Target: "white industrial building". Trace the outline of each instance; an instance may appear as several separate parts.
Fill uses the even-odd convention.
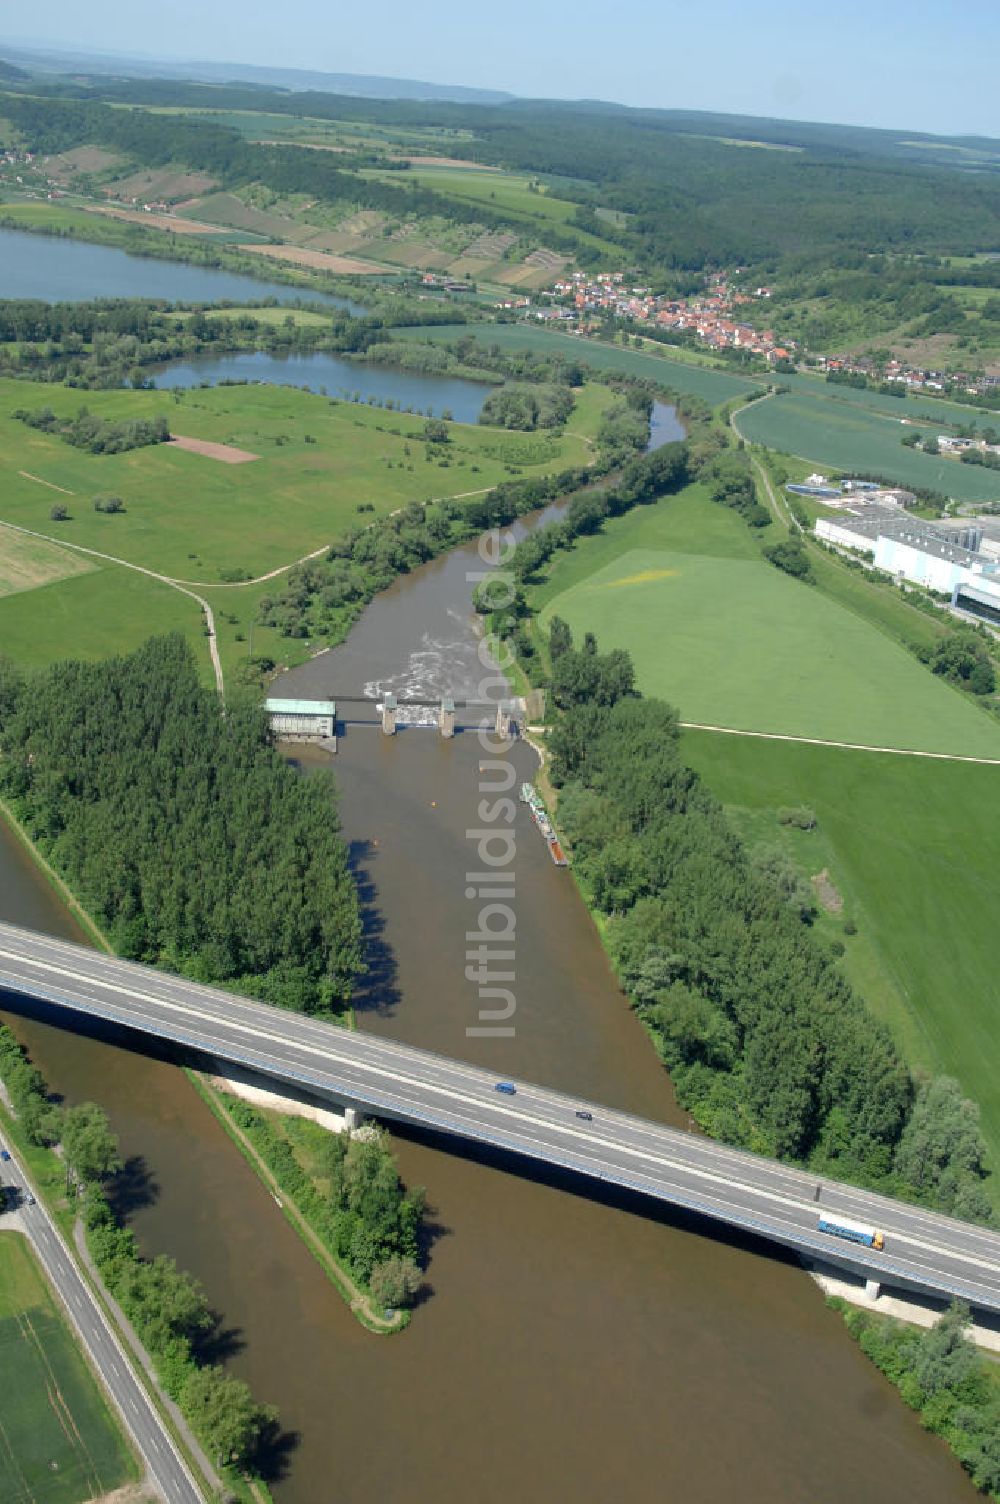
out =
[[[879,535],[875,544],[874,561],[877,568],[941,594],[951,596],[958,586],[972,580],[980,582],[1000,573],[1000,565],[993,561],[987,561],[965,548],[919,533],[908,537]]]
[[[815,535],[836,547],[870,555],[876,567],[895,578],[905,580],[951,598],[953,606],[966,604],[961,598],[968,590],[969,609],[988,608],[978,614],[987,614],[994,608],[1000,613],[1000,559],[992,552],[980,551],[984,529],[978,519],[957,519],[938,524],[915,520],[899,510],[876,507],[859,507],[855,513],[816,520]]]
[[[322,741],[334,738],[336,723],[336,703],[331,700],[317,700],[268,698],[264,704],[269,717],[271,729],[278,738],[289,741]]]

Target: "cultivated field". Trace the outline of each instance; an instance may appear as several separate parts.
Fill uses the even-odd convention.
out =
[[[997,416],[986,410],[921,393],[912,393],[902,398],[867,388],[854,388],[841,383],[828,382],[819,376],[802,373],[788,374],[782,373],[779,384],[790,387],[796,395],[810,396],[842,406],[852,406],[883,413],[898,420],[903,419],[932,427],[935,432],[952,430],[956,425],[974,424],[978,427],[997,427]]]
[[[943,423],[916,422],[904,427],[899,418],[821,393],[814,396],[797,389],[752,405],[738,420],[740,430],[748,440],[851,473],[866,472],[886,475],[902,484],[929,488],[960,500],[976,502],[1000,500],[1000,473],[902,447],[901,436],[917,433],[927,436],[940,432]],[[898,403],[902,417],[904,403]]]
[[[948,1071],[980,1105],[993,1162],[1000,1170],[1000,1083],[993,1044],[1000,994],[994,962],[996,920],[993,875],[1000,857],[1000,768],[685,730],[684,754],[730,811],[751,846],[783,847],[808,877],[829,876],[814,886],[827,906],[816,922],[821,934],[845,944],[844,969],[872,1008],[885,1019],[914,1067]],[[694,487],[654,507],[637,509],[557,559],[551,578],[531,594],[546,620],[555,611],[580,630],[595,630],[600,646],[627,645],[635,655],[641,687],[679,705],[683,719],[739,724],[732,708],[743,706],[750,724],[778,730],[797,723],[801,733],[1000,757],[1000,727],[970,701],[934,677],[892,641],[892,634],[935,623],[847,571],[842,603],[787,578],[760,560],[754,535],[736,515],[712,503]],[[777,810],[801,804],[816,811],[819,829],[806,833],[778,824]]]
[[[683,496],[633,511],[597,538],[580,540],[570,556],[559,556],[544,591],[543,623],[557,613],[580,635],[592,629],[603,648],[625,647],[633,654],[640,688],[676,704],[684,720],[744,729],[904,748],[1000,758],[1000,725],[963,694],[929,673],[914,657],[851,610],[778,571],[755,554],[752,536],[741,521],[692,490]]]
[[[858,925],[858,935],[838,933],[847,949],[843,964],[871,1007],[887,1021],[912,1065],[950,1072],[982,1108],[982,1124],[994,1166],[1000,1171],[1000,1072],[997,1068],[996,1025],[1000,996],[995,963],[996,933],[995,875],[1000,855],[1000,768],[913,759],[685,732],[684,757],[703,774],[710,789],[736,812],[738,825],[748,816],[758,837],[773,845],[780,841],[776,813],[783,806],[808,805],[818,815],[819,831],[799,834],[796,855],[809,875],[827,865],[845,901],[843,916]]]
[[[87,572],[94,567],[85,557],[42,540],[28,537],[0,524],[0,597],[38,588],[53,581]]]
[[[301,247],[286,245],[279,246],[248,244],[242,248],[266,257],[315,270],[325,271],[339,275],[374,275],[385,269],[380,263]]]
[[[4,1504],[78,1504],[104,1495],[137,1476],[137,1470],[100,1392],[46,1286],[23,1237],[12,1231],[0,1232],[0,1372],[4,1378],[0,1392],[0,1497]]]
[[[598,370],[610,369],[660,382],[681,393],[688,393],[702,398],[714,406],[742,396],[748,398],[762,390],[761,382],[753,377],[720,371],[695,363],[604,344],[592,339],[569,335],[526,324],[471,324],[441,326],[395,331],[396,337],[448,342],[469,336],[488,346],[495,344],[504,349],[526,349],[563,355],[567,359],[585,361]]]

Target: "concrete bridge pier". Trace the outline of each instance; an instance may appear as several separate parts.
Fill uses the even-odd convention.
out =
[[[865,1283],[865,1291],[866,1295],[870,1300],[874,1301],[878,1300],[881,1294],[881,1284],[878,1279],[868,1278]]]
[[[453,698],[445,697],[441,700],[438,717],[438,722],[441,736],[446,739],[453,738],[455,731],[455,707]]]
[[[385,694],[383,698],[381,722],[383,734],[394,735],[396,731],[397,700],[394,694]]]

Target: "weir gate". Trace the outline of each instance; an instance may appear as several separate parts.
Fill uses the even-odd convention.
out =
[[[499,740],[516,739],[526,718],[528,703],[520,698],[495,701],[474,701],[446,695],[435,698],[397,695],[388,691],[381,694],[349,695],[317,701],[270,698],[265,702],[272,728],[280,739],[317,742],[335,752],[337,739],[347,726],[380,726],[382,733],[391,736],[403,727],[417,729],[436,729],[443,738],[451,738],[460,729],[483,729],[492,725],[492,734]],[[407,714],[411,708],[434,713],[412,721]],[[375,716],[362,714],[362,707],[369,707],[376,712]],[[541,696],[531,696],[539,701],[538,710],[542,708]]]

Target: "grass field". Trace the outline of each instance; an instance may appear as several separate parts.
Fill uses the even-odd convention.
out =
[[[808,850],[813,834],[799,834],[797,857],[810,874],[827,865],[859,934],[843,936],[846,968],[871,1007],[887,1021],[911,1065],[950,1072],[979,1104],[993,1164],[1000,1170],[1000,1050],[997,1031],[1000,991],[997,977],[995,876],[1000,856],[1000,768],[887,756],[686,732],[683,738],[685,759],[701,772],[712,791],[772,844],[778,841],[777,809],[806,803],[819,817],[813,853]]]
[[[0,1232],[0,1371],[4,1378],[0,1395],[0,1497],[4,1504],[79,1504],[112,1491],[138,1475],[134,1462],[94,1380],[57,1308],[22,1237],[13,1231]]]
[[[531,474],[589,461],[603,411],[615,396],[596,383],[579,389],[574,412],[564,436],[520,434],[479,426],[452,425],[447,468],[425,458],[421,419],[290,390],[256,385],[187,391],[176,403],[171,393],[87,392],[89,410],[114,419],[165,412],[177,432],[243,447],[262,458],[237,467],[161,444],[115,456],[91,456],[10,417],[14,407],[50,405],[69,415],[81,406],[81,393],[0,380],[0,651],[28,667],[71,656],[98,658],[137,647],[150,633],[180,630],[192,641],[205,682],[212,679],[199,605],[175,589],[123,567],[76,553],[68,545],[80,545],[198,585],[215,608],[219,650],[227,673],[253,649],[283,662],[301,662],[310,648],[253,624],[261,596],[281,588],[281,581],[223,589],[221,575],[256,576],[288,565],[368,519],[357,508],[370,500],[382,515],[408,502],[484,490],[515,472]],[[91,503],[96,492],[114,492],[126,500],[123,514],[98,514]],[[28,539],[2,524],[4,520],[46,534],[51,541]],[[56,522],[50,515],[54,503],[68,507],[70,520]]]
[[[901,436],[918,432],[926,436],[939,432],[942,424],[917,423],[904,427],[897,416],[863,408],[860,404],[835,399],[823,393],[811,394],[797,389],[755,404],[738,417],[739,429],[749,441],[846,471],[884,474],[902,484],[929,488],[963,501],[978,502],[1000,499],[1000,473],[902,447]]]
[[[580,399],[580,433],[569,424],[564,436],[524,435],[476,425],[451,425],[451,442],[426,460],[422,418],[329,400],[293,389],[259,386],[196,389],[182,394],[119,391],[86,393],[86,405],[95,415],[116,419],[166,414],[174,432],[233,445],[261,456],[251,464],[232,466],[161,444],[114,455],[90,455],[12,418],[14,408],[51,405],[60,416],[73,416],[82,404],[79,392],[0,380],[0,519],[49,533],[179,578],[210,582],[235,569],[255,576],[310,552],[358,523],[358,505],[371,502],[379,515],[416,501],[486,489],[509,477],[511,467],[530,475],[589,461],[594,402],[605,401],[605,393]],[[127,504],[124,514],[96,514],[91,498],[100,491],[118,494]],[[71,519],[54,525],[49,513],[54,502],[67,505]]]
[[[103,564],[89,572],[0,599],[0,654],[23,666],[32,668],[65,658],[97,659],[138,648],[150,635],[179,630],[193,641],[205,682],[211,681],[209,663],[198,604],[175,590],[126,568]]]
[[[834,740],[1000,758],[1000,725],[958,691],[934,676],[903,648],[853,610],[778,571],[759,557],[753,535],[735,515],[714,504],[695,487],[654,507],[636,509],[595,538],[579,540],[571,555],[560,555],[539,597],[543,623],[556,613],[567,621],[578,636],[592,629],[603,648],[625,647],[632,653],[640,687],[677,705],[684,720]]]
[[[698,396],[715,406],[741,396],[749,397],[762,390],[762,383],[752,377],[715,370],[698,364],[605,344],[593,339],[564,334],[527,324],[475,324],[450,325],[393,331],[398,337],[450,342],[469,335],[487,346],[496,344],[503,349],[525,349],[562,355],[566,358],[587,362],[598,370],[611,369],[661,382],[677,391]]]

